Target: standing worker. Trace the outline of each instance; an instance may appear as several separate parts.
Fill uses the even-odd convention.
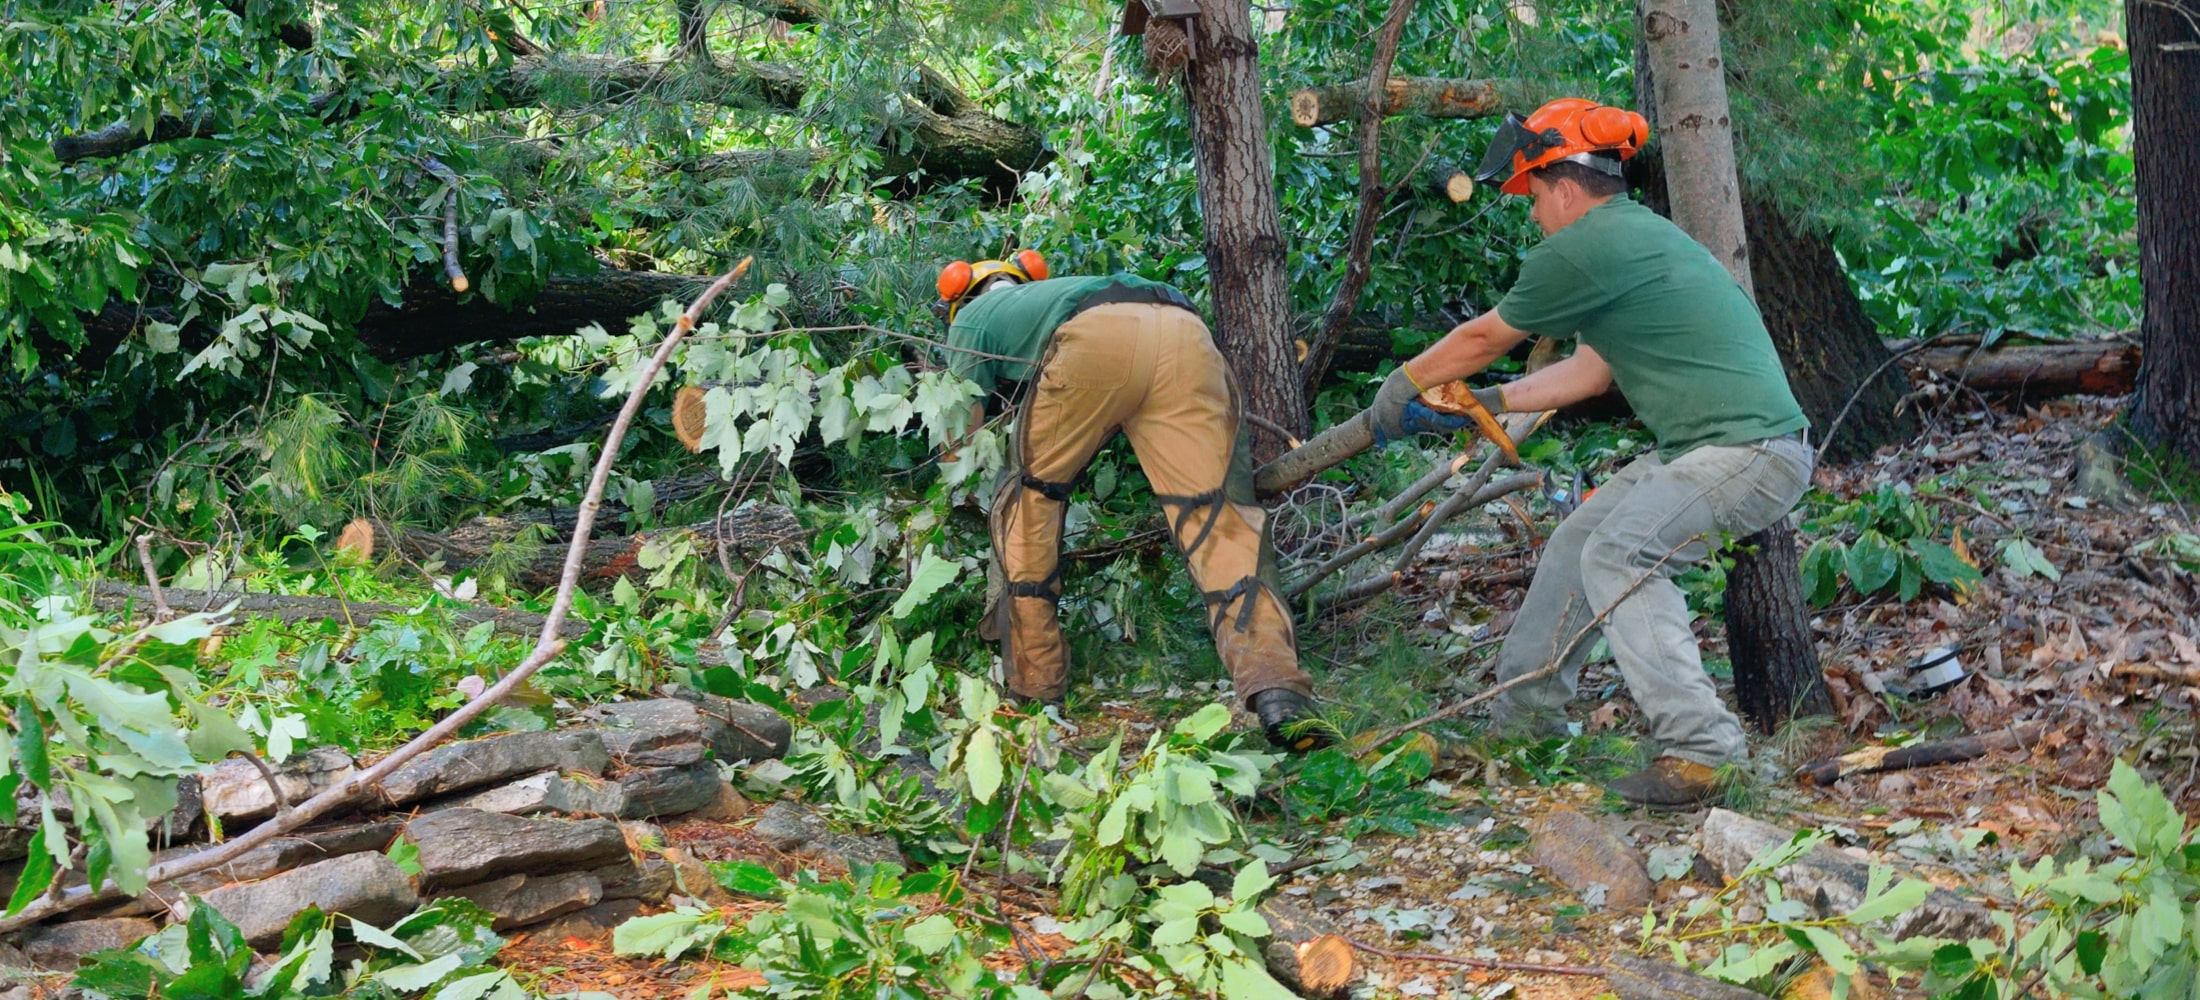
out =
[[[1299,752],[1330,742],[1335,733],[1315,713],[1310,680],[1297,664],[1293,623],[1279,593],[1265,510],[1254,501],[1236,381],[1191,302],[1175,288],[1129,275],[1048,278],[1042,255],[1025,249],[1006,261],[954,262],[942,270],[937,288],[949,315],[949,365],[1005,404],[1018,406],[1012,460],[994,497],[990,521],[994,566],[1004,584],[987,616],[985,635],[1001,642],[1007,688],[1020,697],[1059,705],[1068,691],[1069,653],[1059,622],[1061,538],[1071,490],[1099,448],[1121,431],[1128,436],[1204,600],[1216,647],[1239,695],[1275,744]],[[983,402],[974,407],[972,428],[984,422]]]
[[[1601,632],[1662,753],[1648,766],[1613,782],[1608,790],[1633,803],[1666,808],[1699,804],[1721,791],[1720,766],[1746,758],[1744,734],[1702,668],[1686,602],[1673,577],[1711,553],[1715,536],[1752,534],[1784,518],[1808,485],[1814,458],[1803,436],[1808,428],[1754,302],[1712,254],[1669,221],[1626,197],[1621,164],[1647,140],[1647,122],[1634,112],[1573,97],[1549,102],[1524,120],[1508,115],[1478,171],[1479,180],[1506,176],[1501,191],[1533,198],[1532,216],[1547,237],[1525,256],[1515,283],[1494,310],[1466,322],[1388,376],[1369,410],[1381,440],[1402,438],[1405,408],[1422,389],[1481,371],[1529,335],[1579,339],[1574,355],[1506,385],[1473,390],[1491,412],[1551,410],[1598,395],[1615,383],[1659,446],[1609,479],[1553,532],[1496,663],[1500,682],[1541,668],[1607,608]],[[1557,676],[1512,689],[1492,704],[1492,717],[1542,734],[1560,727],[1591,643],[1579,643]]]

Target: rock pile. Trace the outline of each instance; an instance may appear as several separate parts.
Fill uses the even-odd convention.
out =
[[[792,729],[775,711],[754,704],[690,695],[591,707],[571,729],[503,734],[446,745],[420,755],[365,795],[340,819],[278,837],[222,867],[158,887],[140,898],[71,913],[78,918],[31,929],[22,936],[20,955],[39,968],[66,970],[91,951],[122,947],[155,931],[173,902],[193,894],[238,927],[255,948],[275,947],[292,918],[310,905],[384,927],[430,900],[463,896],[493,915],[499,931],[565,918],[557,927],[609,927],[668,897],[678,882],[677,862],[636,848],[653,837],[646,821],[705,810],[736,794],[719,778],[718,763],[779,758],[787,749]],[[363,766],[339,749],[322,747],[294,757],[268,774],[244,758],[227,760],[190,782],[177,811],[162,821],[166,844],[156,862],[196,852],[210,827],[230,838],[278,815],[286,806],[335,786]],[[0,896],[13,890],[28,840],[0,829]],[[400,836],[413,847],[419,872],[409,876],[388,852]],[[19,954],[0,943],[0,966]]]

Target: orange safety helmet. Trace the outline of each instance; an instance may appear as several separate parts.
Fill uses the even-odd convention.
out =
[[[944,267],[938,277],[936,286],[942,302],[946,304],[950,322],[964,301],[993,278],[1005,275],[1018,283],[1047,279],[1048,270],[1045,260],[1039,252],[1027,249],[1015,252],[1008,260],[986,260],[975,263],[957,260]]]
[[[1476,180],[1488,182],[1511,171],[1500,190],[1517,196],[1529,193],[1527,179],[1529,172],[1562,161],[1576,162],[1619,177],[1619,162],[1631,158],[1649,138],[1648,121],[1639,113],[1581,98],[1562,98],[1548,102],[1524,119],[1511,113],[1500,126],[1477,171]],[[1617,159],[1603,155],[1599,153],[1616,153]]]

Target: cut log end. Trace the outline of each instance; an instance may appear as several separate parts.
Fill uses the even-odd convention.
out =
[[[672,421],[675,435],[690,452],[700,452],[705,428],[705,391],[699,386],[684,386],[676,394],[673,408]]]
[[[336,545],[336,552],[350,554],[364,561],[372,561],[375,550],[375,534],[373,522],[366,518],[355,518],[346,524],[340,533]]]
[[[1294,946],[1300,992],[1309,996],[1324,997],[1341,995],[1357,977],[1356,957],[1350,943],[1339,935],[1327,934]]]
[[[470,288],[470,282],[467,276],[462,273],[451,276],[450,284],[453,291],[459,293],[466,293]]]
[[[1320,95],[1309,89],[1302,89],[1292,95],[1290,102],[1292,120],[1300,127],[1312,127],[1319,123],[1321,112]]]
[[[1453,203],[1464,203],[1472,198],[1475,188],[1475,183],[1469,175],[1463,172],[1453,172],[1445,182],[1444,189],[1446,195]]]

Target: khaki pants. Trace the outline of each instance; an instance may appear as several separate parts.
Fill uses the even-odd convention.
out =
[[[1016,447],[1022,469],[1006,474],[994,501],[991,524],[995,563],[1004,583],[986,633],[1002,641],[1007,687],[1024,698],[1059,699],[1067,692],[1069,656],[1058,618],[1061,537],[1070,488],[1100,448],[1120,430],[1129,438],[1206,601],[1215,644],[1241,699],[1277,686],[1311,695],[1310,679],[1297,667],[1292,621],[1275,585],[1274,560],[1266,540],[1266,511],[1253,500],[1250,470],[1240,440],[1240,407],[1233,378],[1197,314],[1168,305],[1121,303],[1089,308],[1058,327],[1019,414]]]
[[[1684,594],[1673,578],[1710,555],[1721,532],[1740,537],[1759,531],[1785,516],[1807,488],[1814,458],[1810,448],[1790,436],[1739,446],[1700,446],[1668,464],[1652,453],[1629,464],[1560,525],[1544,548],[1527,595],[1499,654],[1496,673],[1500,682],[1543,667],[1605,608],[1613,609],[1599,630],[1663,753],[1712,766],[1746,758],[1747,747],[1738,719],[1724,706],[1702,664]],[[1492,702],[1491,717],[1503,727],[1556,719],[1574,693],[1593,642],[1578,644],[1558,675],[1512,689]]]

